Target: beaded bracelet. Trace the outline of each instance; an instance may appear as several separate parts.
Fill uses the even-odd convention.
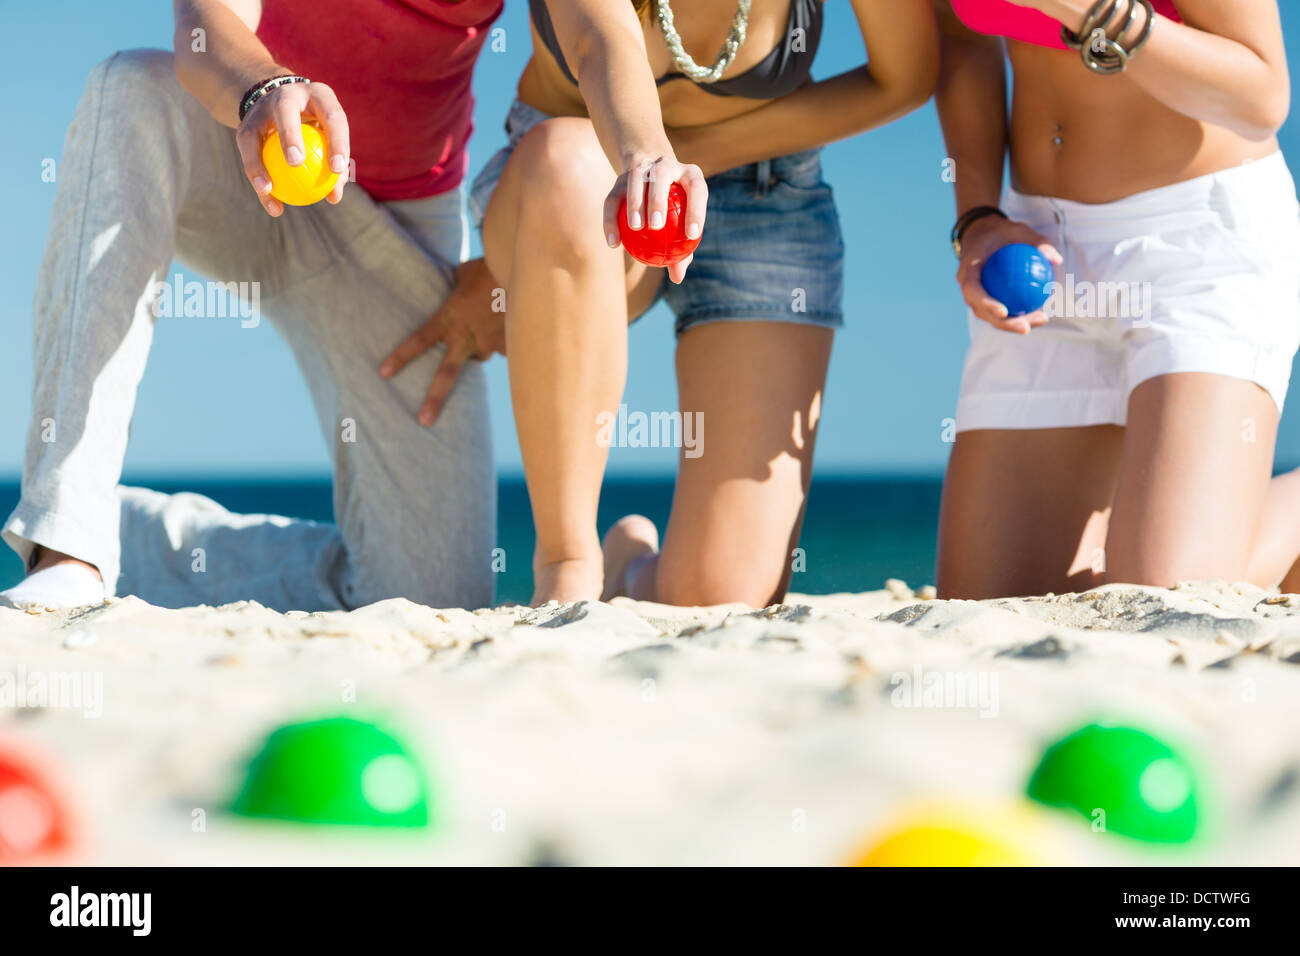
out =
[[[260,81],[248,89],[241,98],[239,109],[239,118],[241,123],[255,103],[269,92],[282,86],[294,83],[311,83],[308,78],[297,75],[279,75]]]
[[[1151,0],[1128,0],[1128,16],[1122,27],[1111,38],[1109,31],[1122,0],[1098,0],[1089,11],[1078,34],[1062,26],[1062,39],[1067,47],[1080,52],[1084,64],[1092,71],[1105,76],[1124,72],[1130,60],[1148,40],[1154,28],[1156,16]],[[1143,30],[1131,46],[1126,48],[1119,42],[1133,26],[1139,3],[1145,8],[1146,20]]]

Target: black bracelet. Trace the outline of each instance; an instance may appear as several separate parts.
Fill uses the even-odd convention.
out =
[[[974,223],[980,219],[995,215],[1005,219],[1009,219],[999,207],[985,205],[972,208],[960,216],[952,229],[950,239],[955,252],[960,257],[962,249],[962,240],[966,232]]]
[[[242,122],[255,103],[269,92],[281,86],[293,83],[310,83],[309,78],[291,74],[280,74],[260,81],[248,89],[241,98],[239,108],[239,118]]]

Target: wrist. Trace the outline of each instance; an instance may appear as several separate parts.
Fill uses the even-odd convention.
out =
[[[975,235],[982,231],[979,227],[994,223],[1007,221],[1008,217],[998,206],[990,204],[970,207],[963,212],[954,225],[950,237],[954,251],[960,257],[966,244]]]
[[[242,93],[239,102],[238,111],[239,119],[241,123],[260,99],[287,85],[299,83],[311,83],[308,78],[295,74],[290,71],[272,74],[255,81]]]
[[[295,71],[280,64],[269,58],[237,67],[228,79],[227,85],[235,90],[236,96],[240,96],[254,84],[271,77],[293,74]]]
[[[975,221],[965,232],[963,241],[965,245],[969,245],[977,241],[986,234],[1000,229],[1010,220],[1002,216],[991,215]]]
[[[1093,5],[1093,0],[1042,0],[1038,5],[1043,13],[1059,21],[1074,31],[1081,25],[1086,15]]]
[[[621,150],[620,155],[623,169],[626,170],[654,164],[665,160],[676,161],[676,156],[672,144],[665,134],[664,139],[656,143],[646,144],[639,144],[631,148]]]
[[[1144,46],[1150,38],[1156,18],[1151,0],[1127,0],[1127,8],[1117,0],[1107,3],[1098,1],[1089,6],[1078,28],[1074,30],[1068,22],[1062,29],[1061,38],[1067,48],[1078,51],[1085,66],[1096,74],[1113,75],[1125,72],[1131,60]]]

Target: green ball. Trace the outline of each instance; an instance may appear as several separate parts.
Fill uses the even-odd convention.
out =
[[[1098,819],[1097,810],[1103,811],[1105,830],[1150,843],[1188,843],[1198,834],[1198,785],[1191,765],[1179,754],[1155,737],[1133,727],[1093,724],[1075,731],[1047,748],[1027,787],[1029,797],[1046,805],[1073,809],[1090,819]]]
[[[343,716],[285,725],[274,731],[250,764],[247,779],[231,807],[233,813],[245,816],[318,824],[421,828],[430,825],[429,786],[415,759],[393,735],[373,724]]]

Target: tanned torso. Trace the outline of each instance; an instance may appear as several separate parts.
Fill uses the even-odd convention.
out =
[[[1194,120],[1159,103],[1125,76],[1099,76],[1085,69],[1077,55],[1012,41],[1007,44],[1015,78],[1011,136],[1012,181],[1016,189],[1027,194],[1052,196],[1087,203],[1101,203],[1216,172],[1277,152],[1278,140],[1250,141],[1225,128]]]

